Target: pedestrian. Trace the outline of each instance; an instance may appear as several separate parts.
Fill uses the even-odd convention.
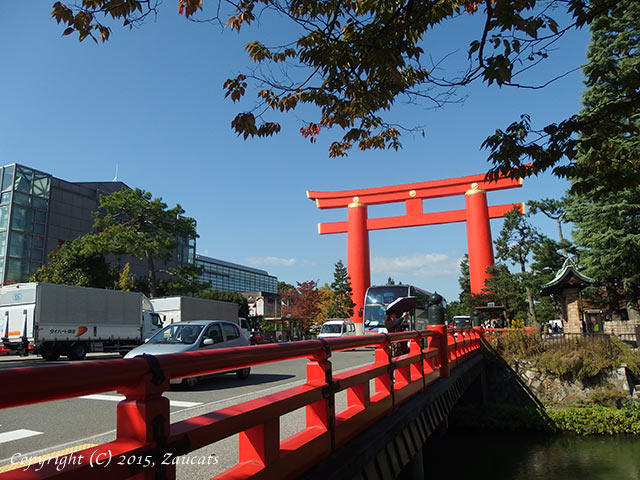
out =
[[[389,333],[404,331],[408,323],[408,316],[407,312],[403,313],[399,318],[397,312],[391,311],[386,314],[385,321],[385,327]],[[392,356],[400,355],[404,353],[408,353],[409,350],[407,342],[398,342],[391,345]]]

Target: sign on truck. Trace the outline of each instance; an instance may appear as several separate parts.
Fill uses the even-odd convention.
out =
[[[73,360],[82,359],[89,352],[117,352],[123,355],[136,346],[141,344],[163,326],[148,299],[142,293],[43,283],[22,283],[0,287],[0,328],[3,346],[12,353],[27,355],[30,348],[47,360],[54,360],[63,355]]]

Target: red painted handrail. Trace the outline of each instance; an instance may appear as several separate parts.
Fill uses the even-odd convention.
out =
[[[49,462],[40,469],[19,469],[0,474],[0,479],[81,479],[156,478],[158,469],[164,469],[160,476],[175,479],[175,465],[160,465],[165,455],[183,455],[230,436],[239,434],[239,463],[218,475],[215,479],[266,478],[290,478],[303,473],[382,417],[390,414],[410,397],[424,390],[437,378],[449,376],[449,371],[480,350],[483,328],[449,329],[445,326],[431,326],[428,330],[222,349],[157,356],[151,358],[115,359],[54,366],[13,368],[0,371],[0,383],[12,386],[0,393],[0,408],[9,408],[115,390],[127,397],[117,405],[117,440],[71,454],[76,458],[63,469],[58,468],[59,463]],[[161,394],[169,388],[169,379],[240,369],[245,367],[295,358],[307,358],[307,378],[305,384],[176,423],[169,424],[169,400]],[[331,352],[351,349],[365,346],[375,346],[374,362],[368,365],[337,374],[332,373]],[[279,417],[303,407],[306,414],[306,428],[293,436],[280,441]],[[409,342],[409,352],[392,358],[390,344],[398,341]],[[347,392],[347,408],[336,412],[335,395],[342,390]],[[133,467],[112,462],[106,465],[105,458],[136,458]],[[97,459],[104,459],[99,468],[95,468]]]

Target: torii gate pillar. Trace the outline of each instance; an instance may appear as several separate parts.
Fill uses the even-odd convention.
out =
[[[469,264],[470,280],[470,291],[475,294],[481,293],[485,285],[485,280],[491,276],[486,271],[487,268],[494,265],[494,260],[486,191],[479,189],[477,183],[473,183],[470,190],[465,193],[466,219]]]
[[[364,335],[364,328],[360,315],[364,306],[364,299],[367,288],[370,286],[370,268],[369,235],[367,227],[367,206],[359,202],[356,196],[353,202],[348,205],[347,237],[347,272],[351,280],[352,294],[352,299],[355,304],[353,317],[356,328],[356,335]]]

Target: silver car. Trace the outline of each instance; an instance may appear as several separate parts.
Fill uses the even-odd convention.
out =
[[[238,326],[231,322],[219,320],[194,320],[174,323],[165,327],[159,331],[143,344],[128,352],[125,358],[131,358],[144,354],[157,355],[198,351],[209,349],[246,346],[250,343]],[[199,377],[189,377],[182,379],[172,379],[170,383],[182,383],[190,387],[195,386]],[[235,371],[238,378],[245,379],[250,375],[250,367]]]

